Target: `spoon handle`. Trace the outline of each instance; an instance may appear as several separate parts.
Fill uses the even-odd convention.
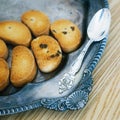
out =
[[[72,89],[72,87],[74,84],[75,76],[78,71],[79,71],[83,61],[85,55],[90,45],[92,44],[93,40],[91,40],[93,39],[89,40],[87,44],[86,44],[84,48],[81,52],[77,58],[72,64],[72,67],[71,65],[70,71],[69,71],[63,75],[62,79],[60,79],[59,84],[59,93],[61,94],[67,90],[69,90],[71,87]]]
[[[81,67],[84,57],[87,51],[91,44],[92,44],[93,40],[91,40],[93,39],[89,40],[81,52],[77,58],[72,64],[72,66],[70,72],[73,76],[74,75],[78,72]]]

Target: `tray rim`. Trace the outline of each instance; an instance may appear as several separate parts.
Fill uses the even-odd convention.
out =
[[[92,61],[89,65],[87,69],[84,70],[83,76],[81,81],[85,79],[85,81],[87,80],[88,84],[87,82],[88,86],[87,91],[85,90],[84,89],[83,85],[87,83],[83,82],[82,85],[83,86],[80,86],[73,92],[69,95],[67,96],[69,97],[56,98],[50,99],[46,98],[40,99],[36,101],[34,101],[25,105],[19,106],[10,106],[6,109],[0,109],[0,116],[13,114],[22,112],[30,110],[41,107],[41,106],[47,108],[61,111],[70,110],[75,110],[82,109],[86,104],[88,100],[89,94],[91,92],[92,88],[93,81],[92,78],[92,73],[100,59],[101,58],[105,48],[108,37],[104,38],[100,43],[100,46],[94,57]],[[76,95],[81,95],[78,97],[84,97],[83,106],[79,105],[79,103],[76,103],[76,105],[74,106],[71,105],[69,101],[73,98],[71,97]],[[105,8],[109,8],[108,0],[103,0]],[[81,100],[82,99],[78,99],[78,102]]]

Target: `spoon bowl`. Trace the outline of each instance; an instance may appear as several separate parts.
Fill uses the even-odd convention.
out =
[[[107,36],[109,29],[111,20],[111,16],[110,12],[108,8],[102,8],[104,9],[100,9],[93,17],[88,26],[87,33],[89,38],[95,41],[97,41],[101,40]]]

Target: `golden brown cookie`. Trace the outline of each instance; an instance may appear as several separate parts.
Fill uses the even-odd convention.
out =
[[[0,58],[0,90],[1,92],[4,88],[5,89],[9,82],[9,70],[8,63],[2,58]]]
[[[4,41],[0,39],[0,58],[2,58],[7,59],[8,55],[8,49],[5,42]]]
[[[36,35],[36,37],[41,35],[48,34],[49,33],[50,21],[47,15],[46,16],[43,12],[36,10],[30,10],[24,13],[23,14],[21,17],[21,21],[28,26],[34,35],[35,37]]]
[[[18,46],[14,48],[12,52],[12,57],[11,72],[10,79],[13,85],[17,87],[20,87],[26,84],[27,83],[31,82],[34,78],[36,74],[36,65],[34,57],[32,53],[27,47],[23,46]]]
[[[52,33],[58,41],[60,44],[63,51],[67,53],[70,52],[71,52],[77,49],[79,46],[81,42],[81,38],[82,36],[80,31],[78,27],[72,22],[68,20],[62,19],[60,20],[58,20],[53,23],[52,22],[51,29],[50,27]]]
[[[54,71],[59,65],[61,62],[62,58],[62,54],[61,49],[57,41],[53,38],[49,36],[44,36],[46,35],[39,37],[33,40],[31,44],[31,46],[38,64],[39,68],[41,71],[46,73]]]
[[[0,24],[0,38],[7,42],[8,42],[15,45],[20,45],[29,46],[31,39],[31,34],[29,30],[23,23],[16,21],[1,21]]]

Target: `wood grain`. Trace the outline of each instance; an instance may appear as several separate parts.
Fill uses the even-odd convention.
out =
[[[120,24],[120,0],[109,0],[111,13],[112,13],[112,22],[110,30],[110,33],[106,48],[101,60],[100,61],[93,73],[94,83],[93,89],[90,95],[88,104],[86,106],[83,110],[73,111],[60,112],[51,110],[48,110],[44,108],[40,108],[22,113],[7,116],[3,117],[0,117],[0,120],[120,120],[120,72]]]

